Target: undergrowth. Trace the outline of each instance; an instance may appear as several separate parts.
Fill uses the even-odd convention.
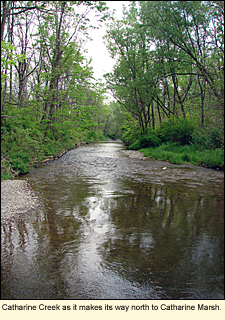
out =
[[[175,164],[179,164],[188,163],[206,167],[215,169],[219,169],[224,170],[224,150],[221,148],[217,148],[209,150],[202,150],[196,145],[185,145],[183,146],[176,143],[164,143],[157,147],[150,147],[139,149],[139,151],[143,152],[145,157],[148,157],[168,161]]]
[[[62,124],[60,128],[58,124],[49,128],[44,135],[45,129],[40,126],[40,124],[34,117],[29,118],[27,114],[24,117],[7,118],[1,119],[1,180],[12,179],[18,175],[27,173],[40,161],[48,158],[52,159],[56,158],[66,150],[69,150],[77,146],[78,142],[85,142],[89,143],[95,141],[102,140],[103,136],[101,131],[95,132],[76,130],[74,128],[71,123]]]

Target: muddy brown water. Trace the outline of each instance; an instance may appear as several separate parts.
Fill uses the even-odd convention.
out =
[[[121,142],[102,142],[80,147],[69,152],[57,161],[46,163],[34,169],[28,174],[19,178],[29,180],[31,186],[43,200],[43,207],[25,216],[23,220],[11,222],[7,225],[2,226],[2,299],[224,299],[224,177],[222,172],[190,165],[176,165],[161,161],[145,160],[129,158],[120,152],[125,148]]]

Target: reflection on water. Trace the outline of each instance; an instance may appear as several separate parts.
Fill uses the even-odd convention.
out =
[[[159,162],[146,162],[121,156],[119,152],[123,145],[119,143],[100,143],[93,146],[87,146],[72,151],[56,162],[44,165],[34,170],[26,176],[35,190],[43,197],[44,207],[39,209],[21,221],[15,221],[2,226],[2,299],[9,299],[191,299],[223,299],[224,243],[223,214],[224,206],[222,174],[212,170],[166,164],[169,171],[163,177],[161,168],[164,164]]]

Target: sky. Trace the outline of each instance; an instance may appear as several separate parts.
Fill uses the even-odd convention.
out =
[[[103,42],[102,37],[106,32],[106,27],[104,22],[101,27],[102,28],[89,31],[89,33],[93,40],[86,43],[85,48],[88,51],[86,55],[88,58],[92,57],[92,61],[91,65],[93,69],[95,79],[100,79],[104,82],[103,74],[112,71],[113,66],[115,62],[115,60],[111,58],[108,52],[106,47]],[[111,12],[114,8],[116,10],[115,15],[115,19],[122,19],[122,13],[123,3],[126,7],[130,1],[105,1]]]

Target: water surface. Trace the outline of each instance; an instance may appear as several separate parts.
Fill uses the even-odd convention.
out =
[[[224,181],[222,172],[189,165],[176,165],[161,161],[145,160],[128,158],[120,152],[124,147],[121,142],[102,142],[77,148],[69,152],[57,161],[46,163],[34,169],[28,174],[19,178],[29,180],[31,186],[43,200],[43,206],[19,221],[13,221],[6,225],[2,225],[2,299],[224,299]]]

